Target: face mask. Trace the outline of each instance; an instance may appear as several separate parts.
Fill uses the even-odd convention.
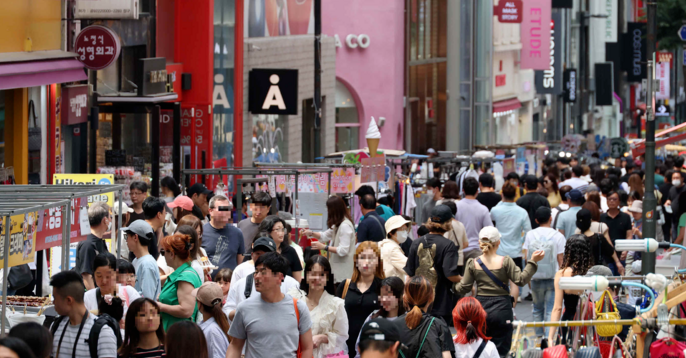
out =
[[[427,190],[427,194],[431,196],[433,196],[434,193],[433,190]]]
[[[108,231],[111,231],[112,226],[112,222],[111,220],[108,224]]]
[[[398,242],[398,243],[402,244],[403,243],[407,240],[408,236],[408,232],[406,231],[399,231],[397,234],[396,238]]]
[[[248,217],[252,217],[253,213],[252,215],[252,210],[248,208],[247,215]]]
[[[681,184],[681,180],[673,180],[673,185],[676,186],[680,186]]]

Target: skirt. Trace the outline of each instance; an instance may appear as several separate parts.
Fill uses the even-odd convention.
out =
[[[476,298],[481,304],[487,314],[486,320],[487,324],[486,334],[496,346],[500,356],[505,357],[510,350],[512,342],[513,328],[512,322],[514,318],[511,298],[508,294],[507,296],[477,296]]]

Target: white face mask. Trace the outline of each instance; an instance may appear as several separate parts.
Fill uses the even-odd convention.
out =
[[[109,221],[108,226],[108,231],[111,231],[112,227],[112,221]]]
[[[673,185],[676,186],[680,186],[681,184],[681,180],[673,180]]]
[[[427,190],[427,194],[431,196],[433,196],[434,193],[433,190]]]
[[[398,231],[396,237],[397,241],[401,244],[405,242],[407,240],[408,236],[408,232],[406,231]]]

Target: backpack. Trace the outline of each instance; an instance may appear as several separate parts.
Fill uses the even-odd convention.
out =
[[[87,341],[89,347],[89,351],[92,358],[98,358],[98,346],[99,336],[104,326],[106,325],[110,327],[114,333],[117,343],[117,348],[122,347],[122,339],[119,324],[116,320],[107,314],[102,315],[97,317],[94,322],[89,334]],[[54,337],[60,323],[68,316],[58,316],[53,323],[50,331]]]
[[[245,299],[246,299],[250,298],[252,291],[253,284],[254,280],[254,273],[252,273],[246,277],[246,284],[244,292]]]
[[[531,259],[533,252],[540,250],[543,250],[545,254],[544,258],[538,262],[538,268],[536,272],[532,277],[533,280],[546,279],[552,279],[555,277],[556,269],[555,263],[557,259],[556,255],[552,255],[555,251],[556,244],[552,236],[550,237],[539,236],[537,230],[530,231],[531,236],[531,240],[528,247],[527,260]],[[553,235],[558,232],[554,230]]]
[[[564,210],[558,206],[558,207],[554,208],[558,210],[557,215],[556,213],[555,219],[552,226],[551,227],[556,230],[557,230],[557,225],[558,219],[561,213],[562,213],[568,210],[569,209]]]

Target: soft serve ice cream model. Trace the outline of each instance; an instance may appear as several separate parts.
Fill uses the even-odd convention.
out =
[[[381,136],[379,129],[373,116],[368,127],[365,137],[368,145],[370,157],[375,157],[377,153],[379,143]]]

